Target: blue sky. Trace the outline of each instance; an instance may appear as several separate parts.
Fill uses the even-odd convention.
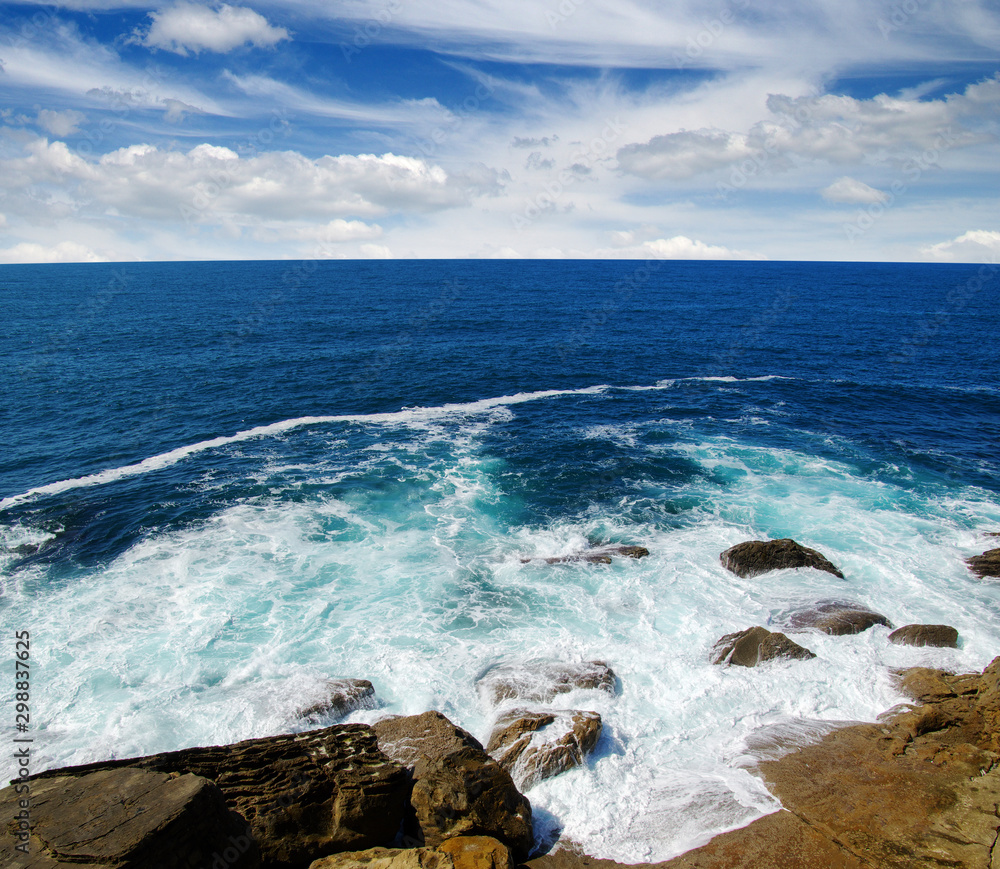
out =
[[[668,3],[645,0],[369,0],[207,3],[76,0],[66,3],[0,4],[0,262],[427,257],[761,258],[767,259],[983,262],[1000,258],[1000,7],[982,0],[722,0]]]

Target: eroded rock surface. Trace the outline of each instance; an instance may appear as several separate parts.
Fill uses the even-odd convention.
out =
[[[777,659],[798,660],[807,660],[817,657],[814,653],[791,640],[783,634],[769,631],[760,626],[724,636],[714,645],[712,653],[712,664],[727,664],[751,667],[763,662]]]
[[[393,841],[403,820],[409,785],[405,769],[379,751],[372,728],[359,725],[339,725],[310,732],[250,740],[226,746],[194,748],[139,758],[118,760],[45,772],[36,779],[40,781],[57,775],[82,776],[92,772],[129,767],[167,774],[192,774],[214,781],[229,806],[249,822],[254,840],[258,842],[264,863],[275,869],[298,867],[333,852],[376,846]]]
[[[840,578],[844,578],[843,573],[824,556],[816,550],[805,547],[790,538],[769,541],[749,541],[735,545],[721,553],[720,560],[724,567],[741,577],[746,578],[755,576],[779,569],[809,567],[830,573]]]
[[[556,696],[578,689],[596,689],[612,694],[616,693],[617,684],[616,675],[604,661],[592,661],[573,663],[536,660],[497,666],[486,673],[479,682],[479,689],[493,706],[507,699],[545,703],[551,702]]]
[[[527,788],[540,781],[582,764],[598,743],[602,730],[601,716],[595,712],[571,710],[540,710],[516,709],[501,717],[496,723],[486,749],[511,776],[519,788]]]
[[[30,782],[30,838],[19,839],[17,824],[12,831],[11,824],[19,815],[19,795],[12,786],[0,791],[0,815],[4,819],[0,844],[0,865],[25,869],[56,869],[60,867],[142,867],[146,869],[180,869],[191,866],[209,866],[220,858],[230,869],[258,869],[260,862],[259,848],[250,836],[247,821],[227,807],[223,793],[209,780],[192,774],[174,775],[131,768],[101,770],[80,776],[57,776]],[[26,844],[27,852],[15,850],[19,844]]]
[[[312,863],[309,869],[515,869],[509,850],[500,842],[490,837],[470,837],[451,838],[436,848],[426,848],[394,849],[378,848],[357,852],[348,852],[321,859]]]

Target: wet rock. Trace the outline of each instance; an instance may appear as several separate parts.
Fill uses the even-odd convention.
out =
[[[889,634],[889,641],[895,644],[902,644],[922,647],[926,646],[948,648],[956,648],[958,643],[958,632],[955,628],[945,625],[933,625],[913,624],[899,628]]]
[[[519,788],[525,789],[540,781],[582,764],[598,743],[602,730],[601,716],[595,712],[568,710],[537,711],[517,708],[497,720],[486,749],[511,776]]]
[[[579,562],[611,564],[614,557],[642,558],[649,555],[649,550],[645,547],[634,545],[610,545],[597,547],[568,555],[544,558],[545,563],[550,564]],[[530,563],[533,559],[521,559],[521,563]]]
[[[723,636],[713,647],[713,664],[727,664],[751,667],[763,662],[776,659],[807,660],[817,657],[811,651],[797,644],[781,633],[775,633],[758,626],[736,633]]]
[[[194,774],[214,781],[229,806],[249,822],[253,838],[258,842],[263,862],[271,869],[295,869],[327,854],[391,843],[403,822],[409,786],[406,770],[379,751],[374,732],[366,725],[337,725],[310,732],[250,740],[230,745],[187,749],[152,756],[104,762],[41,773],[39,781],[55,775],[81,776],[100,770],[131,768],[169,774]]]
[[[593,689],[615,694],[618,680],[609,666],[604,661],[590,661],[578,663],[571,663],[536,660],[496,666],[489,671],[479,680],[479,690],[491,704],[495,705],[508,699],[546,703],[550,702],[558,695],[579,689]]]
[[[259,869],[260,853],[245,819],[228,808],[223,794],[210,780],[187,773],[179,776],[130,768],[101,770],[80,776],[58,776],[30,782],[30,837],[19,838],[17,822],[22,796],[12,786],[0,791],[0,813],[4,819],[0,841],[0,865],[36,869],[56,869],[60,867],[141,867],[145,869],[178,869],[189,866],[211,866],[219,860],[229,869]],[[18,845],[26,845],[26,850],[16,850]]]
[[[844,574],[818,551],[803,546],[788,538],[770,541],[749,541],[735,545],[721,553],[720,560],[724,567],[743,578],[756,576],[778,569],[810,567],[830,573],[842,579]]]
[[[436,711],[420,715],[386,719],[374,725],[382,750],[412,771],[413,784],[410,801],[412,810],[407,821],[407,833],[417,842],[433,847],[455,836],[488,836],[498,839],[510,849],[518,860],[525,859],[533,844],[530,802],[518,791],[509,774],[483,750],[481,743]]]
[[[335,717],[342,717],[359,708],[373,708],[375,704],[375,692],[371,681],[358,679],[336,679],[325,681],[322,690],[322,697],[315,702],[299,710],[297,715],[302,718]]]
[[[966,563],[970,569],[980,577],[1000,577],[1000,548],[985,551],[982,555],[972,557],[966,560]]]
[[[887,618],[859,604],[839,601],[826,601],[789,612],[775,619],[775,624],[789,631],[817,630],[835,636],[857,634],[876,625],[880,625],[892,628],[893,626]]]

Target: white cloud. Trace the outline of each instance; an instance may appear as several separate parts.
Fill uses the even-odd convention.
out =
[[[63,241],[54,246],[46,246],[36,243],[25,242],[6,249],[0,249],[0,262],[11,264],[16,263],[53,263],[76,262],[107,262],[106,258],[97,254],[82,244],[70,241]]]
[[[1000,232],[988,230],[971,230],[951,240],[925,247],[921,251],[925,258],[943,262],[986,262],[995,263],[1000,262]]]
[[[359,249],[362,256],[368,259],[391,259],[393,256],[392,251],[387,246],[374,244],[362,244]]]
[[[61,138],[72,134],[78,131],[80,124],[87,118],[84,114],[75,110],[58,111],[47,109],[43,109],[38,112],[37,121],[38,125],[51,134]]]
[[[823,198],[831,202],[849,204],[872,204],[884,202],[888,199],[887,194],[863,182],[848,176],[843,176],[827,187],[820,191]]]
[[[795,160],[816,160],[835,165],[860,165],[901,162],[917,154],[931,154],[935,159],[948,150],[994,140],[997,126],[995,120],[982,130],[981,118],[996,118],[1000,111],[1000,75],[970,86],[962,93],[935,100],[903,99],[880,95],[868,100],[832,95],[795,98],[773,94],[767,98],[768,117],[753,125],[745,134],[714,129],[675,132],[653,137],[648,142],[627,145],[618,151],[619,166],[627,173],[651,180],[684,179],[749,160],[759,167],[766,164],[772,169],[789,168]]]
[[[264,48],[272,48],[279,42],[289,38],[289,32],[283,28],[271,26],[263,16],[251,9],[223,4],[215,8],[186,2],[179,2],[172,6],[157,12],[150,13],[153,23],[140,42],[147,47],[163,49],[185,56],[189,50],[197,54],[203,50],[224,53],[246,44]]]

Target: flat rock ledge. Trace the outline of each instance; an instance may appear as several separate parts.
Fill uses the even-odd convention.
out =
[[[310,732],[256,739],[225,746],[195,748],[149,756],[50,770],[28,780],[33,791],[55,778],[66,780],[112,771],[145,771],[167,777],[199,777],[213,781],[228,807],[248,822],[253,839],[259,844],[262,863],[270,869],[299,869],[318,857],[332,853],[387,844],[397,835],[404,817],[410,786],[405,768],[379,752],[374,731],[366,725],[338,725]],[[188,867],[180,858],[169,866]]]
[[[1000,815],[1000,661],[998,657],[980,674],[955,675],[922,667],[902,672],[903,687],[926,700],[879,723],[848,726],[779,759],[759,762],[758,773],[785,808],[739,829],[716,837],[710,843],[669,861],[638,866],[671,869],[905,869],[946,866],[955,869],[996,869],[1000,864]],[[590,858],[569,846],[530,861],[529,869],[613,869],[624,864]]]
[[[581,765],[596,746],[602,733],[602,719],[598,713],[589,711],[515,709],[504,715],[496,722],[486,749],[509,774],[519,788],[526,789],[540,781]]]
[[[814,653],[791,640],[783,634],[769,631],[765,628],[759,626],[723,636],[714,646],[712,652],[712,663],[718,665],[735,665],[747,667],[753,667],[763,662],[777,659],[796,660],[808,660],[817,657]]]
[[[400,849],[378,848],[357,852],[347,852],[320,859],[312,863],[308,869],[514,869],[514,863],[508,849],[500,842],[490,837],[476,836],[466,836],[449,839],[437,848],[418,848]]]
[[[747,541],[731,547],[720,554],[720,561],[725,568],[743,578],[749,578],[779,569],[800,568],[806,567],[828,572],[842,579],[844,575],[840,570],[818,551],[804,546],[789,538],[768,541]]]
[[[965,561],[970,569],[979,576],[985,578],[1000,578],[1000,548],[988,550],[980,555],[971,557]]]

